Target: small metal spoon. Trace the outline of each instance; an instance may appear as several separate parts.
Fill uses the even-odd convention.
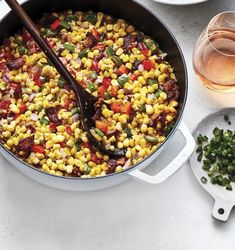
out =
[[[40,34],[36,27],[31,19],[19,4],[16,0],[6,0],[6,2],[15,13],[21,19],[25,26],[27,30],[31,35],[38,45],[46,55],[51,61],[59,73],[73,88],[76,94],[77,100],[77,104],[80,109],[80,116],[81,122],[83,129],[87,132],[88,138],[92,145],[93,145],[102,152],[111,156],[116,157],[124,156],[127,151],[123,150],[115,149],[114,151],[105,149],[105,146],[94,137],[90,130],[94,127],[94,123],[92,119],[95,113],[95,108],[94,106],[97,100],[96,98],[89,93],[80,85],[63,64],[41,35]]]

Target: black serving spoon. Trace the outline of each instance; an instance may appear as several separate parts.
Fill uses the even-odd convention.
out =
[[[123,150],[115,149],[114,151],[106,149],[104,145],[95,138],[91,132],[91,130],[94,126],[94,122],[92,118],[95,114],[95,105],[98,100],[89,93],[80,85],[63,64],[41,35],[31,19],[24,10],[19,4],[16,0],[5,0],[6,2],[15,13],[23,22],[27,30],[31,35],[38,45],[46,55],[50,59],[54,66],[62,77],[71,85],[76,94],[77,100],[77,104],[80,110],[80,116],[81,122],[83,129],[87,132],[88,138],[90,143],[102,152],[111,156],[115,157],[124,156],[127,151]]]

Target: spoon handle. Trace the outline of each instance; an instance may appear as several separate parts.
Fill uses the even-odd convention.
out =
[[[72,84],[73,88],[79,92],[79,94],[84,95],[85,90],[84,90],[82,86],[80,86],[75,79],[63,64],[55,53],[40,34],[40,33],[36,27],[31,19],[24,10],[19,4],[16,0],[5,0],[12,10],[17,14],[24,24],[26,28],[38,45],[43,51],[46,55],[51,61],[59,73],[67,82]],[[83,112],[82,103],[79,95],[77,95],[78,101],[79,107],[80,105],[81,114],[81,116]]]

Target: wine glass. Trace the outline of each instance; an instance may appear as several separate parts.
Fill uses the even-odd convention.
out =
[[[235,91],[235,12],[231,11],[227,11],[219,14],[212,18],[205,30],[201,34],[196,44],[193,55],[193,66],[196,73],[199,78],[204,84],[208,88],[217,91],[226,92]]]

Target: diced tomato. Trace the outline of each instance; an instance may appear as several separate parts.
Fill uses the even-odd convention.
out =
[[[110,106],[112,110],[114,113],[120,113],[121,112],[121,108],[122,104],[118,102],[113,102],[113,104],[112,102]]]
[[[36,43],[32,40],[28,40],[26,43],[26,47],[28,48],[29,54],[32,54],[40,50]]]
[[[60,144],[61,148],[65,148],[67,144],[66,143],[65,141],[63,142],[58,143]]]
[[[63,108],[68,109],[70,105],[72,102],[72,101],[69,97],[65,102],[64,106],[63,107]]]
[[[110,95],[114,97],[115,96],[117,96],[119,88],[119,86],[115,85],[113,87],[113,84],[110,88],[110,92],[109,90],[110,94]]]
[[[153,68],[154,68],[154,63],[150,60],[144,60],[142,63],[145,70],[149,70]]]
[[[141,49],[141,54],[145,55],[143,56],[148,56],[149,50],[147,49],[143,49],[142,51]]]
[[[138,76],[134,74],[131,74],[130,78],[133,82],[134,81],[138,79]]]
[[[29,33],[26,29],[23,29],[23,35],[22,33],[23,42],[25,42],[33,38],[31,36]]]
[[[121,65],[117,71],[118,75],[127,74],[129,73],[129,69],[123,64],[124,65]]]
[[[4,58],[7,60],[11,60],[13,57],[10,51],[6,51],[6,49],[4,53]]]
[[[98,87],[98,93],[101,98],[105,99],[105,93],[107,89],[108,88],[106,88],[102,85],[103,86]]]
[[[21,114],[14,114],[13,119],[16,120],[20,115]]]
[[[130,102],[131,103],[124,104],[121,109],[122,113],[124,113],[130,115],[132,110],[132,103]]]
[[[57,124],[52,122],[51,122],[49,126],[49,129],[53,132],[55,132],[57,127]]]
[[[107,90],[111,82],[111,79],[109,78],[104,78],[102,82],[102,84],[104,87],[105,89],[106,87],[106,91]]]
[[[99,43],[94,47],[93,48],[94,51],[96,49],[102,52],[105,50],[106,46],[106,44],[100,43]]]
[[[91,157],[91,161],[92,161],[97,164],[100,164],[101,163],[101,159],[98,158],[95,153],[92,153]]]
[[[97,73],[99,69],[98,61],[97,63],[97,61],[93,61],[92,66],[94,71],[95,70]]]
[[[127,115],[131,114],[132,108],[132,104],[131,102],[125,103],[120,103],[116,101],[117,102],[113,102],[111,105],[111,108],[114,113],[118,113],[129,114]]]
[[[68,125],[67,125],[65,130],[66,130],[67,133],[71,135],[72,134],[72,130],[70,126]]]
[[[12,83],[11,82],[10,87],[14,92],[14,96],[17,100],[21,98],[22,94],[22,89],[20,84],[16,83]]]
[[[32,78],[36,85],[40,87],[41,85],[42,87],[43,83],[40,79],[41,73],[41,68],[36,65],[31,68],[29,73],[31,78]]]
[[[4,73],[8,73],[10,71],[8,67],[7,68],[6,63],[2,62],[1,64],[0,62],[0,72]]]
[[[97,128],[102,131],[102,132],[107,133],[108,129],[108,123],[104,121],[95,120],[97,121],[95,121],[96,127]]]
[[[21,104],[19,108],[20,112],[20,114],[21,114],[25,113],[27,109],[25,104]]]
[[[83,148],[90,148],[90,146],[89,142],[83,142],[82,144]]]
[[[7,110],[11,102],[10,100],[4,100],[0,102],[0,108],[6,110]]]
[[[33,151],[31,152],[38,153],[42,154],[44,151],[44,146],[40,145],[32,145],[31,150]]]
[[[99,39],[99,35],[98,31],[94,28],[92,30],[92,34],[98,41]]]
[[[55,30],[60,26],[61,22],[59,19],[56,19],[51,25],[51,29]]]

